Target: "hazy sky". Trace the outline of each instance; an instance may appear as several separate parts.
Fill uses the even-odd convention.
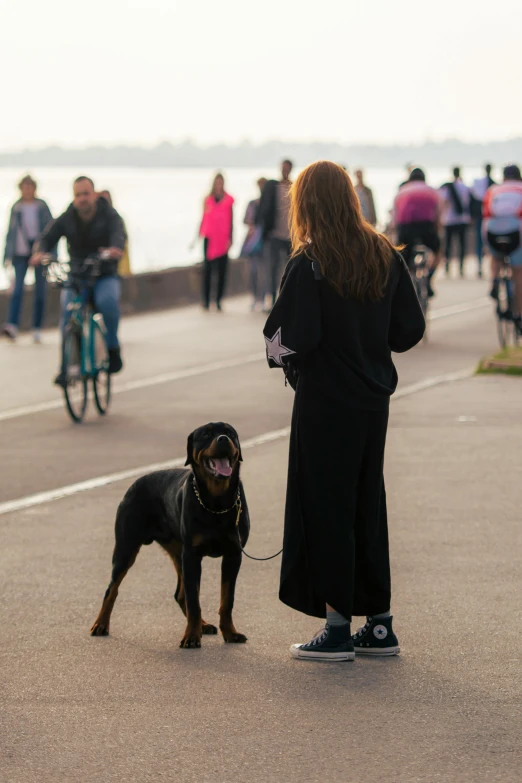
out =
[[[72,0],[2,0],[0,14],[0,74],[1,94],[0,150],[56,143],[72,147],[98,142],[151,144],[190,137],[202,143],[273,139],[387,143],[458,137],[468,140],[500,139],[522,134],[522,73],[521,56],[522,4],[517,0],[314,0]]]

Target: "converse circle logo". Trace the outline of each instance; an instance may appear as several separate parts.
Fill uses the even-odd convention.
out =
[[[374,627],[373,632],[374,636],[379,639],[385,639],[388,634],[387,628],[383,625],[378,625]]]

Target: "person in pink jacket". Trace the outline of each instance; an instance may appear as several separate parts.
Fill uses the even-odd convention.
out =
[[[218,311],[222,309],[221,302],[225,289],[229,250],[232,244],[233,224],[233,197],[225,191],[223,175],[219,173],[215,176],[210,195],[205,198],[203,216],[200,228],[200,235],[204,240],[204,261],[202,295],[204,309],[209,310],[210,302],[213,272],[217,272],[216,306]]]

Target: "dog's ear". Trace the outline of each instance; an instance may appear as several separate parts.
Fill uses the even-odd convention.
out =
[[[194,433],[192,433],[188,436],[187,443],[187,458],[184,466],[193,465],[193,449]]]
[[[239,461],[242,462],[243,460],[242,456],[241,447],[238,434],[236,430],[235,429],[231,427],[234,437],[234,441],[237,448],[239,452]]]

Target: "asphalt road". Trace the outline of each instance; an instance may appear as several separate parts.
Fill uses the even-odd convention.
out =
[[[112,409],[106,420],[91,412],[84,426],[71,425],[51,384],[59,337],[50,332],[41,347],[22,337],[18,345],[1,344],[0,572],[3,600],[0,606],[0,780],[9,783],[120,781],[320,781],[412,783],[416,781],[514,781],[520,779],[520,556],[519,447],[522,430],[519,379],[456,379],[496,346],[494,326],[483,281],[440,281],[428,343],[397,359],[401,391],[392,407],[387,464],[396,627],[403,650],[392,660],[358,660],[353,664],[307,664],[289,658],[289,644],[308,639],[318,624],[285,608],[277,599],[279,561],[243,563],[236,598],[235,625],[250,638],[245,646],[224,645],[219,637],[204,637],[202,650],[178,650],[184,620],[172,598],[176,575],[158,547],[144,548],[121,588],[108,639],[88,635],[109,578],[115,508],[131,479],[111,480],[118,471],[140,474],[151,464],[184,457],[187,432],[208,420],[230,420],[247,444],[243,472],[253,525],[249,552],[263,557],[280,547],[288,444],[281,430],[288,426],[293,395],[278,372],[269,372],[263,359],[262,316],[249,313],[246,298],[229,302],[225,314],[205,314],[194,308],[124,320],[122,330],[127,368],[118,379]],[[209,622],[217,616],[219,563],[204,563],[202,606]],[[69,496],[53,499],[64,486]]]

